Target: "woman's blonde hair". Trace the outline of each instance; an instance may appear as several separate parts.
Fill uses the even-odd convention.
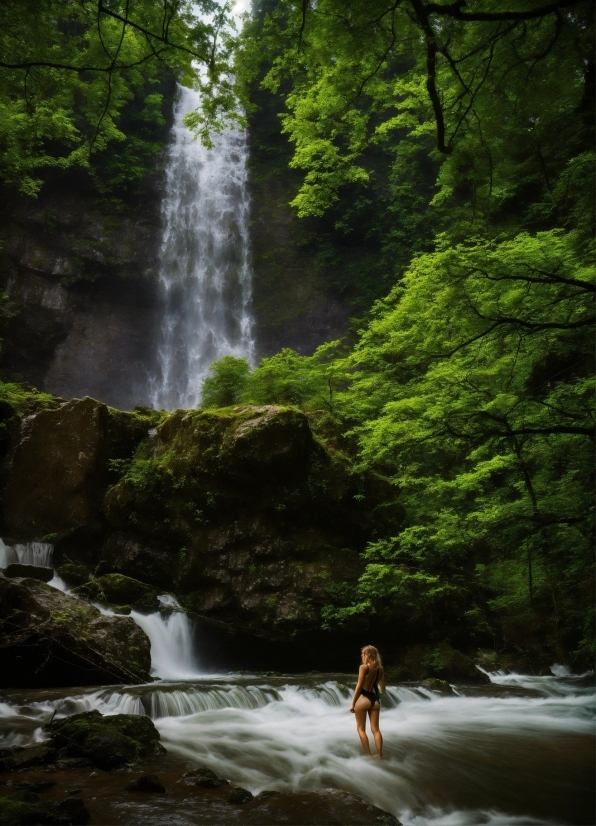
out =
[[[367,652],[366,653],[373,667],[377,668],[379,678],[383,672],[383,667],[381,658],[380,654],[378,650],[375,646],[370,645],[362,646],[361,653]]]

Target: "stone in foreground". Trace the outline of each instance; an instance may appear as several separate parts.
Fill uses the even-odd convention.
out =
[[[159,732],[148,717],[128,714],[103,716],[96,710],[75,715],[49,724],[46,728],[60,757],[73,758],[83,757],[89,760],[92,764],[105,771],[119,768],[126,764],[159,756],[167,752],[161,744]]]

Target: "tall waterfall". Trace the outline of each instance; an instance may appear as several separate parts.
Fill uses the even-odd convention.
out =
[[[167,163],[165,192],[162,205],[163,235],[160,253],[159,275],[163,298],[163,318],[159,336],[157,372],[152,381],[152,402],[155,407],[168,409],[193,408],[199,403],[201,384],[212,361],[227,354],[252,360],[254,353],[250,308],[251,286],[248,221],[249,203],[247,184],[247,143],[245,134],[232,128],[213,136],[214,148],[206,149],[183,124],[183,117],[200,106],[200,94],[188,88],[178,85],[178,98],[175,106],[173,132]]]

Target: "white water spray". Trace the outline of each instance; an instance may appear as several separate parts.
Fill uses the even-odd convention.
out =
[[[199,674],[199,666],[194,652],[193,627],[190,619],[183,611],[173,610],[171,614],[164,616],[159,612],[146,615],[132,611],[131,616],[147,635],[151,643],[151,675],[159,678],[173,680],[191,679]],[[159,596],[161,604],[175,609],[179,608],[177,601],[170,595]]]
[[[159,343],[157,372],[152,381],[151,395],[153,406],[170,410],[196,407],[200,400],[201,385],[211,363],[225,355],[231,355],[253,361],[254,347],[250,309],[251,281],[249,250],[249,201],[247,185],[247,141],[244,133],[232,128],[213,136],[214,148],[206,149],[183,124],[184,115],[200,107],[200,94],[188,88],[178,85],[178,99],[175,106],[173,130],[166,171],[166,185],[162,208],[164,230],[160,253],[159,276],[163,295],[164,311]]]

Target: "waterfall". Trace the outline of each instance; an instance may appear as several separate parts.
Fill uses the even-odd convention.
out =
[[[132,611],[131,616],[138,625],[146,632],[151,644],[151,674],[157,678],[180,680],[196,677],[199,669],[194,650],[194,630],[192,622],[183,611],[177,610],[180,604],[170,595],[163,595],[158,598],[163,606],[175,609],[167,617],[158,612],[147,615]]]
[[[49,543],[39,542],[30,542],[11,546],[7,546],[1,538],[0,540],[0,568],[4,568],[13,563],[18,563],[36,566],[47,567],[52,567],[52,561],[53,545]]]
[[[163,314],[158,347],[157,370],[151,381],[151,400],[155,407],[170,410],[196,407],[200,400],[200,388],[212,361],[227,355],[246,358],[251,363],[254,355],[250,309],[251,281],[249,250],[247,168],[248,149],[245,133],[231,127],[213,137],[214,148],[206,149],[183,124],[184,115],[200,107],[200,93],[179,85],[166,170],[165,191],[162,206],[163,234],[160,252],[159,275],[163,304]]]

